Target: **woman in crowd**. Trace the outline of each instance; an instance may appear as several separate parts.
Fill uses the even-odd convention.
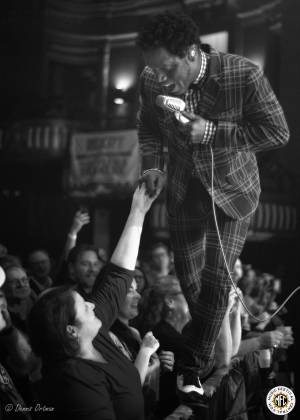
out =
[[[117,319],[111,327],[110,334],[114,342],[127,357],[134,363],[140,374],[142,386],[145,382],[146,376],[151,376],[151,373],[159,368],[159,363],[158,358],[152,355],[150,364],[150,355],[144,352],[144,342],[149,341],[149,333],[146,334],[142,341],[139,331],[128,324],[128,323],[138,315],[138,305],[141,297],[137,290],[137,284],[134,278],[124,301],[121,306]]]
[[[127,357],[134,363],[140,374],[143,389],[145,404],[145,414],[147,418],[154,411],[158,398],[160,370],[160,360],[155,352],[150,358],[149,352],[145,352],[145,345],[149,339],[153,339],[152,333],[146,333],[142,341],[139,331],[130,325],[130,321],[134,320],[138,316],[139,310],[139,303],[141,296],[138,291],[138,287],[135,277],[127,294],[125,300],[121,306],[118,318],[113,325],[110,332],[113,336],[114,342]],[[162,371],[172,370],[174,363],[174,354],[160,354]]]
[[[54,418],[89,420],[143,420],[143,398],[140,377],[136,368],[116,347],[109,336],[108,331],[115,320],[131,284],[137,256],[144,218],[155,197],[151,198],[146,194],[144,184],[135,191],[129,216],[120,239],[110,261],[97,278],[93,293],[93,303],[85,301],[77,292],[63,287],[52,289],[42,294],[29,316],[29,327],[33,347],[43,360],[43,380],[41,386],[41,403],[54,408],[52,412]],[[157,345],[152,346],[152,341],[146,350],[151,354],[157,349]]]
[[[6,281],[3,287],[7,302],[8,310],[12,319],[13,323],[16,327],[20,329],[24,332],[26,332],[26,323],[27,317],[37,297],[33,290],[31,288],[29,279],[26,272],[24,268],[18,265],[10,265],[5,269],[6,275]]]

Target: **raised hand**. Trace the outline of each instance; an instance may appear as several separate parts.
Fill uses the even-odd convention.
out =
[[[137,187],[134,193],[132,201],[132,209],[139,210],[141,213],[146,214],[150,208],[153,202],[157,197],[162,189],[157,189],[154,195],[150,196],[147,191],[145,184],[146,183],[142,183],[141,185]]]
[[[151,354],[151,355],[156,352],[159,347],[159,341],[154,337],[152,332],[151,331],[144,335],[141,345],[141,349],[145,350]]]
[[[88,224],[90,221],[90,217],[88,213],[85,211],[79,210],[75,213],[70,231],[70,235],[77,236],[77,235],[84,225]]]
[[[283,333],[283,337],[280,342],[279,345],[280,348],[284,348],[285,349],[287,348],[294,343],[293,333],[292,328],[291,326],[280,326],[275,329]]]
[[[163,370],[168,371],[173,371],[175,361],[174,357],[174,353],[169,351],[160,351],[159,356],[160,362],[163,369]]]
[[[242,305],[240,299],[243,299],[243,294],[241,290],[237,286],[236,290],[232,287],[230,292],[229,295],[228,307],[231,314],[236,313],[241,310]]]
[[[146,171],[146,173],[142,175],[139,181],[140,185],[144,183],[145,183],[146,189],[150,197],[157,196],[162,189],[165,183],[165,178],[166,178],[164,173],[155,169],[151,170],[152,169]]]
[[[282,332],[277,330],[273,330],[275,331],[270,331],[262,333],[259,337],[260,349],[270,349],[270,348],[279,346],[284,336]]]

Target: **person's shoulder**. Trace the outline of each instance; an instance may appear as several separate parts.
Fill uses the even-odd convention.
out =
[[[130,270],[115,264],[111,262],[108,262],[103,268],[97,277],[103,280],[107,281],[108,277],[110,279],[117,279],[121,278],[132,280],[134,274],[134,270]]]
[[[261,72],[261,70],[259,66],[254,62],[246,57],[236,54],[219,52],[219,56],[222,64],[223,70],[228,73],[236,72],[240,73],[244,73],[246,74],[254,72]]]
[[[226,52],[222,52],[215,49],[209,46],[204,44],[203,50],[209,56],[210,62],[210,67],[217,73],[216,69],[221,72],[226,73],[233,73],[231,72],[239,73],[243,73],[247,74],[249,72],[256,71],[261,71],[259,66],[254,62],[248,58],[240,55]]]

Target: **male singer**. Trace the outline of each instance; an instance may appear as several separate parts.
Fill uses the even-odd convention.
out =
[[[236,55],[221,53],[208,46],[201,45],[197,26],[193,20],[184,15],[166,13],[157,16],[150,21],[139,34],[137,44],[142,50],[146,65],[142,73],[140,87],[141,103],[138,116],[138,129],[143,165],[142,178],[151,194],[164,182],[166,176],[167,204],[171,241],[175,257],[175,267],[190,308],[192,322],[183,332],[188,350],[185,362],[187,368],[194,366],[201,380],[212,371],[214,360],[214,348],[226,309],[231,285],[219,244],[212,208],[212,199],[215,203],[218,223],[227,262],[231,272],[244,244],[251,216],[257,207],[260,193],[260,183],[255,153],[281,147],[288,142],[289,132],[282,109],[261,69],[248,59]],[[191,121],[185,124],[178,120],[178,115],[162,106],[161,101],[156,102],[158,94],[178,97],[185,101],[187,114]],[[163,150],[168,147],[168,162],[166,175]],[[229,363],[228,355],[224,354],[224,364]],[[210,147],[213,151],[214,161],[213,169]],[[212,189],[212,168],[214,175],[214,184]]]

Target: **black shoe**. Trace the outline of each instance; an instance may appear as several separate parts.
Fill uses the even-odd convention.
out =
[[[187,371],[182,374],[177,375],[177,393],[181,403],[190,406],[197,406],[208,407],[208,402],[207,398],[204,394],[204,390],[200,381],[199,377],[196,372],[191,371]]]

